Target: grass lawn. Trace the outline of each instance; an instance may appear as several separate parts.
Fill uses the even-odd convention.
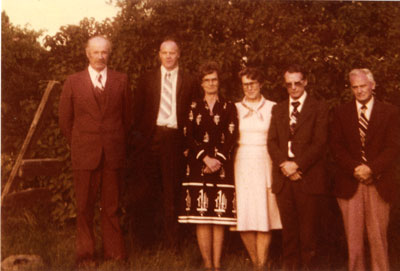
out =
[[[42,257],[45,263],[45,270],[63,271],[61,270],[73,270],[74,264],[74,253],[75,225],[73,221],[61,227],[53,224],[44,206],[38,206],[30,208],[7,208],[2,210],[1,247],[2,260],[11,255],[20,254],[36,254]],[[192,231],[188,230],[185,238],[178,249],[171,249],[165,248],[155,235],[155,241],[151,244],[145,244],[136,241],[137,237],[125,228],[125,237],[128,254],[128,260],[123,266],[112,262],[105,262],[99,261],[99,266],[97,270],[103,271],[110,270],[136,270],[151,271],[174,270],[187,271],[202,270],[202,260]],[[346,270],[346,248],[344,234],[341,228],[341,220],[337,209],[331,208],[328,203],[321,226],[320,248],[321,270]],[[227,270],[252,270],[250,262],[237,232],[226,231],[226,237],[222,261],[223,267]],[[394,208],[389,229],[389,239],[391,263],[391,270],[400,270],[400,208]],[[273,239],[270,251],[270,257],[273,270],[280,270],[281,264],[281,239],[280,230],[273,233]],[[98,238],[97,246],[98,258],[101,259],[101,246],[99,234],[99,228],[95,233]]]

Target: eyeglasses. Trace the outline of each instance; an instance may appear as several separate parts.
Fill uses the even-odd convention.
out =
[[[299,87],[303,86],[303,80],[300,81],[287,83],[284,83],[284,86],[287,88]]]
[[[211,83],[215,84],[214,83],[218,82],[218,79],[217,78],[213,78],[211,79],[203,79],[202,82],[205,83],[209,84]]]
[[[243,82],[242,87],[245,89],[249,89],[254,87],[260,84],[259,83],[258,81],[252,81],[254,82],[244,83]]]

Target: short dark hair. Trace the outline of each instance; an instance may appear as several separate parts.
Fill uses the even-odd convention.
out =
[[[262,72],[259,68],[253,67],[246,67],[240,71],[238,75],[239,75],[240,79],[244,76],[248,77],[249,79],[258,81],[258,83],[262,84],[264,81],[264,76]]]
[[[217,62],[213,61],[208,61],[200,65],[198,72],[199,74],[199,79],[202,80],[204,76],[205,76],[214,72],[217,72],[218,76],[220,70],[219,65]]]
[[[297,64],[293,64],[289,66],[288,66],[285,70],[283,74],[283,76],[286,72],[289,73],[301,73],[303,78],[301,79],[305,80],[307,77],[304,69],[301,65]]]

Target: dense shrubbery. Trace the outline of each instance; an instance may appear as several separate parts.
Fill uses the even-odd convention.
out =
[[[68,74],[81,70],[87,65],[84,49],[84,44],[90,35],[104,34],[110,37],[114,45],[110,64],[112,68],[129,73],[132,89],[136,87],[138,75],[157,64],[157,53],[160,42],[165,36],[172,35],[180,40],[182,50],[181,67],[194,72],[202,61],[213,58],[222,65],[223,93],[234,100],[240,99],[241,91],[237,74],[243,65],[257,65],[264,70],[267,81],[264,90],[265,96],[277,101],[286,97],[281,84],[282,69],[290,63],[296,62],[304,65],[309,73],[309,89],[314,95],[326,99],[331,106],[351,97],[346,85],[346,72],[355,67],[368,67],[373,71],[378,85],[377,96],[400,106],[400,64],[400,5],[394,2],[295,2],[232,0],[141,1],[137,0],[117,0],[116,4],[122,8],[118,16],[113,20],[97,22],[92,19],[83,19],[79,26],[65,26],[56,34],[45,38],[44,49],[36,40],[40,33],[16,27],[10,24],[6,15],[2,16],[2,177],[4,184],[28,128],[44,87],[43,81],[53,79],[63,82]],[[21,186],[46,185],[54,191],[53,201],[57,204],[53,214],[54,220],[63,222],[74,215],[73,191],[67,163],[64,172],[60,177],[47,180],[35,179]],[[56,109],[32,157],[50,157],[63,156],[68,162],[68,151],[57,127]]]

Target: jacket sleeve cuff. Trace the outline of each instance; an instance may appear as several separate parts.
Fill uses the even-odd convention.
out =
[[[203,159],[206,155],[205,150],[203,149],[199,151],[196,156],[196,159],[200,160],[204,160]]]
[[[216,154],[216,158],[221,162],[226,162],[227,158],[226,157],[223,153],[217,152]]]

